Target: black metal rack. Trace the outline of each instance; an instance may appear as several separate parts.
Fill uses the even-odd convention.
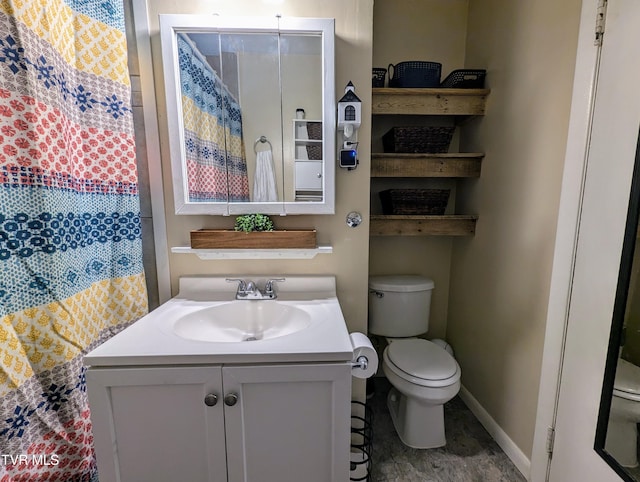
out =
[[[360,481],[371,482],[373,432],[372,417],[372,412],[370,408],[367,404],[357,401],[352,401],[351,430],[350,472],[350,481]]]

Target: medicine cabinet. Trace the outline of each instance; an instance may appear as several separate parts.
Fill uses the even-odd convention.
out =
[[[176,214],[211,214],[232,215],[258,212],[269,214],[334,214],[335,151],[334,19],[246,17],[163,14],[159,15],[171,163]]]

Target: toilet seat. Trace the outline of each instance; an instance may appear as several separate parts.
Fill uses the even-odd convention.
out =
[[[614,384],[613,395],[622,398],[638,402],[640,402],[640,367],[639,367],[621,358],[618,360]]]
[[[410,339],[394,340],[384,351],[383,358],[390,370],[403,379],[420,386],[437,388],[452,385],[460,379],[460,368],[454,358],[441,347],[427,340],[414,338]]]

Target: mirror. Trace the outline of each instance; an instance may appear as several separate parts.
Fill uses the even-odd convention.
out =
[[[231,215],[257,212],[269,214],[334,214],[335,151],[334,19],[227,17],[195,15],[159,15],[166,94],[170,152],[176,214],[216,214]]]
[[[604,459],[625,481],[640,481],[640,440],[638,436],[638,423],[640,423],[640,234],[638,221],[640,217],[640,137],[636,156],[624,239],[608,350],[595,441],[595,449]]]

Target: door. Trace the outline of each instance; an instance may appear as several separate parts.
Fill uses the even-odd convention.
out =
[[[351,369],[349,363],[336,364],[248,366],[223,366],[225,398],[225,420],[227,436],[227,459],[229,480],[236,482],[300,482],[348,481],[349,477],[350,412]]]
[[[221,368],[217,367],[173,367],[106,369],[88,369],[87,382],[100,482],[140,482],[144,481],[165,482],[185,481],[192,482],[227,482]],[[216,394],[218,401],[210,396]]]
[[[603,389],[603,383],[620,270],[640,121],[640,2],[636,0],[608,0],[605,35],[602,48],[595,100],[591,142],[588,153],[581,215],[579,224],[572,286],[567,319],[565,348],[559,388],[554,442],[548,477],[551,482],[595,481],[599,482],[618,481],[620,477],[595,448],[596,430]]]

